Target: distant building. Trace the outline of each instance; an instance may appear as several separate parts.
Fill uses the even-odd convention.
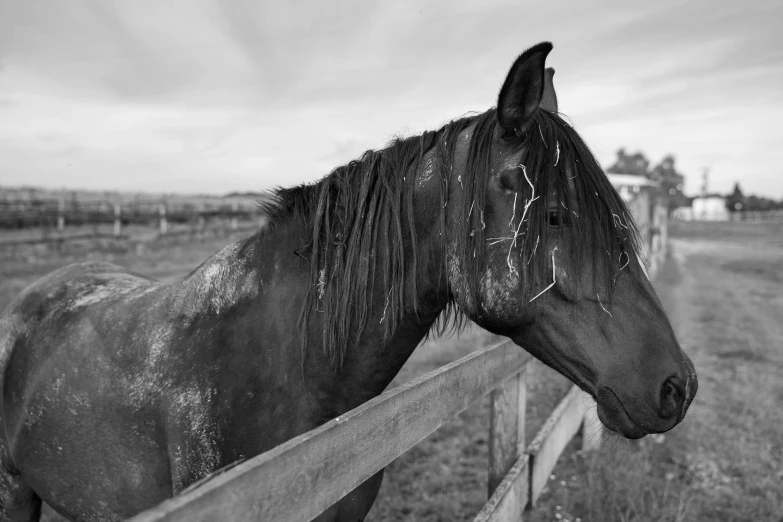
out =
[[[707,195],[695,197],[692,202],[691,219],[699,221],[728,221],[730,218],[729,213],[726,207],[726,197],[715,194],[707,194]]]
[[[684,221],[693,221],[693,206],[680,206],[682,207],[675,208],[672,213],[672,218]]]
[[[607,173],[607,176],[612,184],[618,191],[626,203],[636,199],[636,195],[643,191],[655,190],[660,186],[658,182],[649,179],[643,176],[634,174],[616,173]]]

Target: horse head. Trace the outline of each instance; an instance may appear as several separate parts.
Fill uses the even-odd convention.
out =
[[[513,64],[500,90],[497,108],[479,117],[457,140],[449,183],[447,240],[449,289],[458,307],[472,320],[492,332],[506,336],[567,377],[597,400],[599,418],[608,428],[632,439],[668,430],[681,421],[698,388],[694,366],[679,345],[669,321],[645,272],[638,235],[632,216],[578,133],[559,116],[552,80],[554,70],[545,68],[545,60],[553,46],[544,42],[523,53]]]

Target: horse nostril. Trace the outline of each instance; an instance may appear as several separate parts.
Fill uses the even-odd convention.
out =
[[[664,418],[670,418],[678,415],[685,401],[685,389],[680,383],[680,379],[673,376],[664,381],[661,391],[660,400],[660,409],[659,414]]]

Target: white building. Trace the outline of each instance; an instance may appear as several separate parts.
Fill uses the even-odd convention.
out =
[[[726,207],[726,198],[718,195],[708,195],[694,198],[692,204],[692,219],[703,221],[727,221],[731,218]]]
[[[627,174],[621,174],[607,173],[608,178],[612,184],[618,191],[623,199],[627,202],[633,201],[638,193],[645,188],[655,188],[659,187],[659,183],[651,180],[643,176]]]

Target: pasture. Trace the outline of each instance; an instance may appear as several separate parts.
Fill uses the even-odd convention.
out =
[[[783,381],[783,228],[782,224],[712,223],[675,223],[670,229],[671,255],[655,285],[684,349],[693,358],[700,375],[700,390],[685,422],[671,432],[632,443],[609,435],[602,449],[592,455],[566,450],[535,512],[527,515],[526,520],[640,521],[653,520],[782,520],[783,493],[780,486],[783,481],[783,409]],[[471,520],[486,499],[488,406],[486,401],[476,404],[392,464],[368,520]],[[88,258],[107,260],[167,282],[186,275],[231,238],[215,237],[197,241],[159,240],[129,248],[110,241],[91,251],[55,255],[42,248],[23,257],[5,257],[0,266],[0,306],[4,307],[23,287],[56,267]],[[430,340],[413,354],[391,386],[398,385],[462,356],[491,341],[491,335],[474,327],[457,338]],[[539,364],[531,379],[528,441],[568,387],[566,380]]]

